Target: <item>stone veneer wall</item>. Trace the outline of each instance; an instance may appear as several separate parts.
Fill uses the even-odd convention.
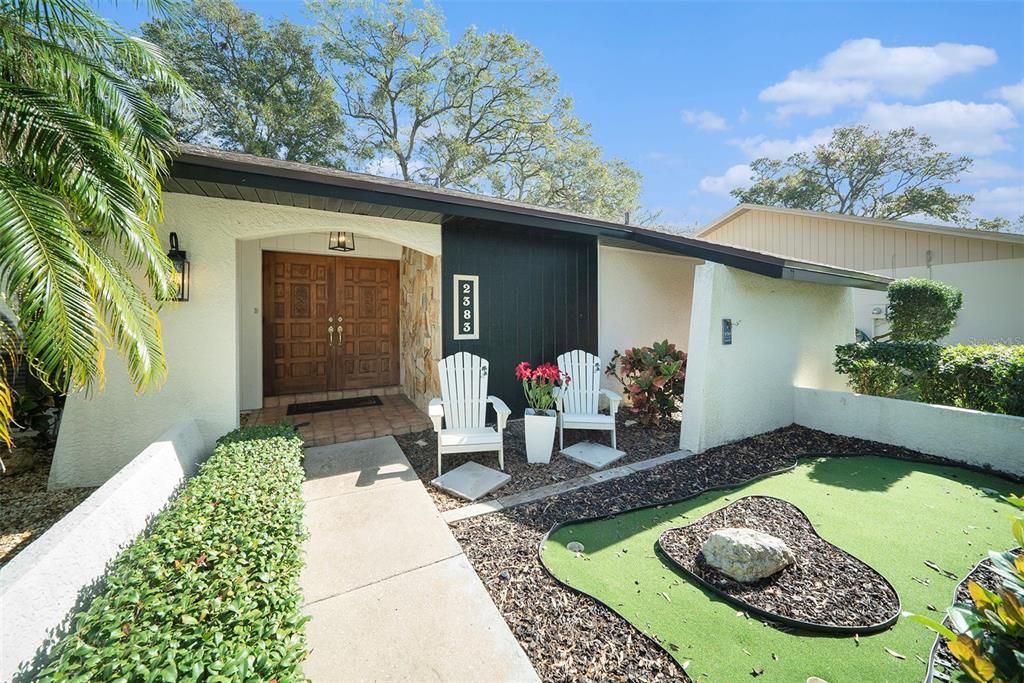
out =
[[[425,410],[430,399],[439,395],[440,389],[437,365],[441,352],[441,259],[403,246],[400,267],[400,324],[402,387],[403,393],[419,407]]]

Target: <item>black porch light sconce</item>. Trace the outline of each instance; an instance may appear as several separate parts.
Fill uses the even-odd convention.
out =
[[[171,300],[185,302],[189,301],[190,277],[190,263],[187,257],[187,252],[179,248],[178,236],[174,231],[169,234],[170,249],[167,255],[173,266],[176,274],[177,292],[171,296]]]
[[[355,248],[354,232],[335,231],[330,233],[328,249],[336,251],[345,252],[353,251]]]

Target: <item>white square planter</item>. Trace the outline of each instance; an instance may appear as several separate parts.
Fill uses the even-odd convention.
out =
[[[543,411],[536,411],[531,408],[525,409],[524,421],[525,437],[528,462],[532,464],[549,464],[551,456],[556,427],[556,420],[555,411],[551,410]]]

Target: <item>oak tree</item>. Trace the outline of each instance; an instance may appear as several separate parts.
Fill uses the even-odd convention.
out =
[[[343,158],[342,136],[344,128],[332,81],[319,72],[314,46],[303,28],[284,19],[266,25],[258,14],[240,9],[230,0],[197,0],[191,3],[179,3],[175,15],[142,25],[144,37],[161,47],[180,74],[191,84],[199,99],[195,106],[184,106],[172,98],[162,97],[161,102],[170,111],[180,141],[214,145],[263,156],[326,165],[340,165]]]
[[[356,158],[372,170],[388,172],[403,179],[523,200],[621,220],[626,212],[639,209],[640,175],[621,161],[607,161],[588,130],[572,113],[572,100],[560,94],[558,78],[535,47],[507,33],[479,32],[470,27],[454,42],[449,39],[442,14],[429,3],[417,8],[405,0],[375,3],[356,0],[313,0],[308,7],[316,22],[321,51],[338,89],[349,127],[348,146]]]
[[[966,215],[966,207],[974,200],[970,194],[952,192],[948,190],[972,164],[971,158],[941,151],[928,136],[907,128],[881,133],[862,126],[835,128],[829,141],[818,145],[809,153],[796,153],[784,160],[760,157],[751,164],[754,182],[749,188],[736,188],[730,193],[741,202],[896,220],[912,216],[926,216],[945,221],[962,221]]]

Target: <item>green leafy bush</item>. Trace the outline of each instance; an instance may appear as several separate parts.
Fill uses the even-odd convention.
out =
[[[890,304],[887,316],[892,325],[891,338],[836,346],[835,370],[848,377],[851,388],[861,394],[908,399],[997,413],[1024,416],[1024,346],[984,345],[940,347],[935,341],[948,334],[962,303],[962,293],[957,289],[936,281],[914,278],[892,281],[888,290]]]
[[[922,401],[1005,414],[1024,416],[1024,346],[992,345],[958,345],[944,348],[936,365],[922,380],[920,391]]]
[[[942,348],[933,342],[915,341],[890,341],[886,342],[861,342],[837,346],[834,367],[841,374],[848,375],[851,388],[858,393],[886,397],[915,398],[919,395],[918,386],[922,377],[931,371],[938,363]]]
[[[972,603],[956,603],[947,610],[947,617],[950,627],[922,615],[913,615],[912,618],[924,624],[944,637],[951,652],[958,661],[962,670],[978,683],[1024,681],[1024,582],[1024,557],[1010,552],[989,552],[989,561],[999,580],[996,591],[990,591],[971,580],[967,584]],[[1013,537],[1018,545],[1024,545],[1024,516],[1018,514],[1012,524]],[[1019,509],[1024,510],[1024,499],[1010,495],[1007,500]]]
[[[165,511],[158,515],[149,533],[129,547],[113,564],[103,593],[73,619],[73,631],[56,646],[51,661],[38,678],[43,681],[130,680],[189,681],[302,680],[300,664],[306,653],[299,575],[302,565],[302,443],[292,427],[279,425],[238,429],[222,438],[210,458]]]
[[[847,376],[852,389],[861,394],[917,400],[934,404],[953,406],[1001,414],[1024,416],[1024,346],[986,345],[940,347],[932,342],[910,341],[890,341],[837,345],[834,366],[838,372]]]
[[[949,334],[957,314],[962,306],[962,292],[958,289],[938,281],[920,278],[907,278],[895,280],[889,284],[887,293],[889,301],[887,316],[890,326],[889,335],[895,340],[935,341]]]
[[[621,355],[617,349],[605,371],[607,375],[614,377],[622,384],[628,395],[631,410],[635,413],[642,424],[650,425],[669,417],[678,410],[683,397],[686,373],[687,354],[665,340],[648,347],[637,347],[628,349]]]

